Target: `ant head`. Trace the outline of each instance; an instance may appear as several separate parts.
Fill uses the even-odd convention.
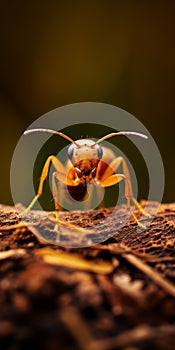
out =
[[[76,143],[72,143],[69,147],[67,152],[68,156],[71,161],[71,162],[75,163],[80,160],[85,159],[95,159],[99,160],[102,158],[103,152],[102,147],[94,142],[93,140],[89,139],[79,139],[81,140],[77,140]]]

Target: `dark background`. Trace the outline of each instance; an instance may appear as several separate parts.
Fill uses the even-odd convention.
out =
[[[70,103],[88,101],[102,102],[112,104],[122,108],[136,116],[148,129],[159,147],[164,163],[166,178],[164,201],[174,201],[174,152],[175,84],[175,51],[174,44],[175,22],[175,6],[173,1],[140,1],[106,1],[27,1],[0,1],[0,39],[1,43],[0,66],[1,87],[0,106],[0,149],[1,165],[0,202],[7,203],[12,203],[9,180],[11,158],[17,142],[23,131],[37,118],[51,109]]]

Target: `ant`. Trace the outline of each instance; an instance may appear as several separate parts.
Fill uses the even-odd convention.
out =
[[[25,210],[20,215],[25,215],[31,209],[42,194],[44,181],[47,178],[50,165],[52,164],[56,171],[52,175],[52,187],[55,210],[55,221],[56,223],[54,231],[58,231],[59,224],[61,224],[59,217],[59,212],[58,195],[57,180],[65,185],[70,189],[79,190],[82,198],[84,197],[87,189],[87,184],[92,183],[98,187],[109,187],[118,183],[123,180],[125,183],[125,197],[127,201],[127,209],[136,224],[144,228],[144,225],[141,224],[131,209],[131,202],[133,202],[135,206],[139,211],[139,212],[145,216],[149,216],[134,197],[133,194],[130,173],[125,159],[121,156],[117,157],[114,154],[109,148],[100,146],[100,143],[112,137],[124,135],[131,135],[140,137],[145,139],[149,138],[145,135],[137,132],[129,131],[123,131],[110,133],[96,141],[94,141],[88,138],[74,141],[71,137],[61,132],[49,129],[43,129],[40,128],[36,129],[31,129],[24,132],[25,135],[35,132],[44,132],[58,135],[72,143],[68,148],[67,155],[70,161],[70,166],[68,167],[64,166],[60,160],[53,155],[51,155],[47,158],[42,171],[37,194]],[[123,169],[123,174],[116,174],[115,172],[119,167],[121,165]],[[66,226],[71,227],[70,223],[66,223]]]

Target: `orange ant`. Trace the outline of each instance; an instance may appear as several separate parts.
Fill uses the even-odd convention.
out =
[[[41,176],[37,193],[34,198],[28,206],[20,215],[24,215],[33,207],[35,203],[42,194],[44,181],[47,177],[51,162],[56,171],[52,174],[52,186],[56,217],[54,221],[56,222],[55,230],[58,231],[58,226],[61,222],[59,219],[59,205],[57,200],[58,196],[58,190],[56,180],[59,181],[70,188],[78,188],[79,185],[86,190],[82,192],[82,197],[84,197],[87,188],[87,184],[92,183],[96,186],[105,188],[116,184],[123,180],[125,181],[125,197],[127,201],[127,207],[135,223],[142,227],[144,227],[136,217],[130,206],[131,206],[131,200],[142,215],[151,216],[145,212],[133,195],[130,173],[125,159],[121,156],[116,158],[113,152],[108,148],[100,146],[99,144],[112,137],[123,135],[134,135],[145,139],[149,138],[145,135],[137,132],[127,131],[116,132],[108,134],[96,141],[89,139],[80,139],[75,141],[64,133],[48,129],[37,129],[32,129],[24,132],[25,135],[35,132],[44,132],[58,135],[71,142],[67,152],[68,157],[72,165],[68,169],[62,164],[60,160],[53,155],[50,155],[47,159],[44,165]],[[123,168],[123,174],[116,174],[115,172],[121,164]],[[69,223],[65,224],[69,227]]]

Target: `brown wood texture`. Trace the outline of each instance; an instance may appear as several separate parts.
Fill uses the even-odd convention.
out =
[[[42,242],[24,225],[19,226],[19,219],[13,207],[0,205],[0,349],[8,349],[13,350],[34,348],[54,350],[56,349],[105,350],[121,349],[126,350],[149,349],[174,350],[175,335],[175,204],[162,204],[152,221],[148,218],[144,219],[143,224],[150,220],[150,224],[146,230],[139,232],[137,226],[130,220],[119,230],[118,224],[126,214],[124,206],[114,209],[102,209],[95,211],[61,213],[61,219],[82,227],[90,228],[100,224],[100,234],[104,235],[104,242],[91,246],[77,249],[60,247]],[[44,228],[46,224],[37,212],[32,211],[33,223]],[[105,226],[105,219],[114,210],[116,214]],[[155,203],[149,203],[150,211],[154,208]]]

